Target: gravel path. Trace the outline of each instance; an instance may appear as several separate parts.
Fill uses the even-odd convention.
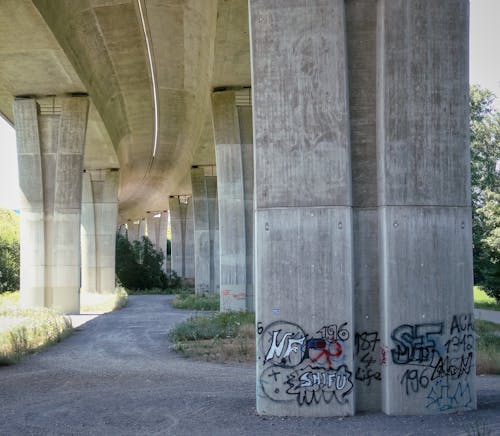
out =
[[[479,410],[468,413],[421,417],[389,417],[382,414],[363,414],[344,419],[280,418],[259,417],[255,413],[255,370],[253,365],[225,365],[201,363],[180,358],[169,350],[166,333],[175,324],[188,317],[190,313],[170,308],[168,296],[132,296],[128,307],[120,311],[100,316],[80,326],[72,336],[61,343],[15,366],[0,368],[0,435],[210,435],[355,435],[467,435],[471,426],[488,429],[491,435],[500,435],[500,376],[479,377]]]

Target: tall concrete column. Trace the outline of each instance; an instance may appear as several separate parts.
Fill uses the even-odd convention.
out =
[[[207,196],[207,188],[204,168],[191,168],[192,195],[193,201],[194,225],[194,254],[195,276],[195,290],[196,294],[200,294],[210,292],[211,277],[210,270],[211,255],[210,244],[210,231],[209,208]]]
[[[220,231],[220,280],[221,284],[220,301],[221,311],[238,311],[247,309],[247,300],[246,295],[247,285],[245,204],[244,189],[244,180],[242,160],[242,150],[238,115],[234,91],[215,92],[212,97],[218,185],[218,200]]]
[[[117,216],[118,171],[112,169],[101,169],[97,170],[87,170],[83,175],[82,216],[81,236],[82,240],[82,291],[102,293],[112,293],[115,289],[115,248],[116,238],[115,231]]]
[[[349,101],[350,113],[353,203],[354,294],[355,302],[355,394],[357,411],[366,411],[381,410],[381,369],[378,258],[377,162],[376,149],[376,40],[377,8],[373,0],[351,0],[346,3],[346,15],[349,81]]]
[[[14,102],[13,109],[16,129],[21,197],[21,301],[24,306],[44,306],[59,309],[65,313],[79,313],[80,265],[80,221],[82,190],[83,151],[88,111],[88,98],[83,96],[59,98],[61,112],[41,113],[35,99],[18,99]]]
[[[185,277],[185,266],[184,262],[185,256],[185,210],[187,205],[180,202],[179,197],[175,196],[171,196],[169,199],[169,208],[171,220],[170,219],[171,227],[171,269],[180,277]]]
[[[163,269],[165,272],[166,262],[166,246],[167,234],[168,214],[167,210],[162,212],[148,212],[146,217],[147,227],[147,233],[148,237],[151,241],[157,251],[161,250],[164,255],[164,260]]]
[[[257,410],[259,414],[315,416],[350,415],[354,413],[354,388],[353,265],[350,135],[347,93],[347,79],[344,0],[320,0],[313,2],[294,0],[250,0],[255,158],[255,275],[257,338]]]
[[[470,172],[468,109],[468,0],[442,2],[428,1],[380,0],[378,9],[377,62],[378,75],[377,108],[378,162],[379,166],[378,193],[380,228],[380,263],[382,316],[382,340],[385,357],[382,376],[383,410],[389,414],[419,414],[450,412],[474,409],[476,405],[473,316]]]
[[[192,198],[188,197],[186,205],[185,225],[184,246],[185,249],[184,254],[184,278],[194,279],[195,275],[195,260],[194,237],[194,211]]]
[[[210,253],[210,293],[220,294],[220,265],[219,242],[219,226],[217,188],[217,176],[206,176],[205,180],[207,192],[207,200],[209,216]]]
[[[147,222],[145,218],[141,218],[139,221],[138,237],[138,241],[141,241],[143,237],[147,235]]]

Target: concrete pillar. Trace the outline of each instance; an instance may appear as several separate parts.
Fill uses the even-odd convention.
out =
[[[192,204],[189,197],[183,196],[184,197],[170,196],[169,201],[171,232],[171,268],[179,277],[188,278],[194,278],[194,246],[193,242],[194,238]]]
[[[240,131],[240,136],[242,147],[242,158],[245,213],[246,257],[246,303],[247,311],[255,312],[254,273],[254,194],[254,182],[253,133],[252,110],[250,99],[250,90],[248,90],[248,95],[245,100],[239,98],[237,102],[237,106]]]
[[[244,180],[242,160],[242,149],[239,122],[234,90],[214,93],[212,97],[218,185],[218,202],[220,226],[220,280],[221,284],[220,301],[221,311],[238,311],[247,309],[247,301],[246,294],[247,286],[245,202],[244,191]]]
[[[65,313],[79,313],[80,265],[80,221],[82,190],[82,168],[88,108],[88,98],[83,96],[60,98],[61,112],[41,113],[35,99],[19,99],[14,102],[13,107],[16,130],[21,198],[21,301],[24,306],[44,306],[59,309]]]
[[[125,236],[127,235],[127,231],[126,224],[121,224],[117,226],[117,231],[121,236]]]
[[[426,414],[468,410],[476,408],[473,315],[469,137],[468,116],[468,0],[442,2],[427,1],[380,0],[378,12],[377,59],[377,130],[379,175],[378,185],[382,330],[384,357],[382,377],[383,411],[389,414]]]
[[[201,294],[210,292],[210,282],[211,278],[210,269],[210,242],[209,209],[207,197],[207,189],[204,169],[196,167],[191,170],[192,193],[193,197],[194,227],[194,254],[195,276],[195,290],[196,294]]]
[[[180,202],[179,197],[175,196],[171,196],[169,199],[169,208],[171,220],[171,269],[180,277],[184,277],[185,273],[184,259],[185,257],[185,210],[187,205]]]
[[[163,270],[166,271],[166,261],[167,253],[166,255],[167,235],[168,214],[167,210],[162,212],[148,212],[146,217],[147,229],[147,233],[148,237],[151,241],[157,251],[161,251],[164,255]]]
[[[207,199],[209,218],[210,251],[210,293],[220,294],[220,265],[219,242],[219,225],[218,210],[217,187],[217,176],[206,176],[205,180],[207,192]]]
[[[145,218],[141,218],[139,221],[138,236],[138,241],[142,241],[142,237],[147,236],[147,222]]]
[[[130,243],[139,239],[139,227],[140,221],[138,220],[128,220],[127,223],[127,236]]]
[[[184,278],[194,279],[195,275],[194,234],[194,211],[192,198],[187,197],[185,220],[184,250]]]
[[[255,277],[257,337],[257,410],[259,414],[315,416],[350,415],[354,413],[353,264],[350,135],[349,131],[344,0],[320,0],[313,2],[294,0],[249,0],[250,7],[255,157]]]
[[[377,163],[376,150],[376,39],[377,9],[373,0],[350,0],[346,4],[347,46],[348,50],[351,142],[353,215],[354,283],[355,311],[355,393],[357,411],[366,411],[381,410],[381,368],[378,257]]]
[[[115,231],[117,215],[118,172],[113,169],[102,169],[98,170],[87,170],[83,176],[82,215],[81,237],[82,241],[82,292],[112,293],[115,289],[115,252],[116,238]]]

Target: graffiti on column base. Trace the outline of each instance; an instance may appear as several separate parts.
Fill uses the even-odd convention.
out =
[[[475,342],[473,314],[459,314],[453,316],[449,322],[440,322],[410,325],[406,323],[394,329],[391,336],[394,346],[391,350],[392,363],[406,367],[399,382],[407,396],[424,395],[426,399],[425,407],[438,411],[446,411],[470,408],[473,403],[469,381],[469,376],[474,374],[474,350]]]
[[[308,335],[298,324],[282,321],[276,321],[265,328],[258,322],[257,329],[260,355],[264,368],[260,376],[260,382],[262,390],[268,398],[274,401],[297,401],[299,406],[317,404],[323,401],[328,404],[335,398],[340,405],[348,401],[347,396],[353,390],[352,374],[345,363],[350,345],[347,341],[351,335],[346,322],[337,324],[331,324],[323,326],[312,335]]]
[[[379,381],[381,380],[381,375],[380,366],[376,358],[380,356],[379,347],[380,339],[377,331],[365,332],[360,333],[356,332],[355,337],[355,349],[356,367],[355,378],[367,386],[370,386],[372,382]]]

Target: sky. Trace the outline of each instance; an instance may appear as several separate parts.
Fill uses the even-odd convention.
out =
[[[494,92],[499,98],[496,102],[496,108],[500,111],[500,51],[498,47],[500,39],[500,0],[470,0],[470,84],[477,84]],[[0,116],[0,207],[12,209],[19,209],[18,173],[14,130]]]

